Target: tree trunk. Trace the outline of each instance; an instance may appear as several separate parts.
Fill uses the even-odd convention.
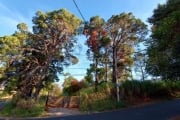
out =
[[[142,66],[140,66],[141,70],[142,77],[142,81],[146,80],[145,79],[145,78],[144,72]]]
[[[33,98],[36,100],[37,100],[40,92],[42,88],[42,85],[38,85],[36,88]]]
[[[117,102],[121,101],[120,100],[119,89],[117,78],[117,54],[116,47],[117,46],[113,45],[113,72],[112,76],[113,74],[112,79],[112,84],[113,82],[116,86],[116,94]]]
[[[117,66],[116,53],[116,48],[117,47],[113,46],[113,68],[112,79],[112,83],[116,83],[117,79]]]
[[[31,98],[32,96],[31,97],[32,93],[32,89],[30,88],[22,88],[17,92],[20,94],[20,98],[19,99],[21,99],[21,98],[27,100]]]
[[[106,58],[105,63],[105,82],[107,82],[108,74],[108,58]],[[106,49],[106,56],[107,54],[107,47]]]
[[[46,98],[45,106],[48,106],[49,96],[49,91],[48,89],[48,94]]]
[[[98,61],[96,57],[95,60],[95,92],[99,91],[98,90],[98,78],[97,69],[97,65]]]
[[[108,73],[108,68],[107,63],[106,61],[105,68],[105,82],[107,82],[108,75],[107,71]]]

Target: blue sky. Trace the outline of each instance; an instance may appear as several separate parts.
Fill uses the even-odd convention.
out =
[[[44,11],[44,12],[65,8],[77,16],[81,18],[74,4],[73,5],[73,0],[0,0],[0,36],[9,35],[13,33],[16,29],[16,25],[19,23],[23,22],[27,24],[30,28],[31,30],[32,22],[32,18],[38,10]],[[138,18],[139,18],[145,22],[147,21],[147,18],[151,16],[153,12],[153,9],[156,8],[159,3],[161,4],[166,2],[166,0],[76,0],[77,3],[82,12],[82,13],[86,20],[90,20],[88,19],[93,16],[98,15],[105,19],[106,20],[112,16],[112,15],[119,14],[123,12],[131,12]],[[82,47],[82,51],[78,54],[76,55],[80,58],[80,62],[76,65],[72,66],[64,72],[70,72],[73,74],[84,74],[86,73],[86,69],[71,69],[74,68],[87,68],[90,62],[86,59],[85,52],[87,48],[84,44],[86,38],[82,36],[80,36],[78,40],[79,43]],[[84,77],[82,76],[76,76],[76,78],[81,79]]]

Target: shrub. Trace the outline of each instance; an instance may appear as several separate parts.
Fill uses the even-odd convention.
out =
[[[166,98],[171,97],[171,94],[176,91],[179,91],[180,89],[180,81],[126,81],[122,83],[120,87],[120,93],[123,98],[128,100],[128,99],[133,97],[134,98],[138,97],[139,98],[147,98],[145,97],[152,98]]]
[[[132,96],[136,97],[134,96],[138,97],[137,96],[139,97],[143,95],[142,94],[141,83],[138,81],[127,81],[123,82],[120,88],[120,92],[121,96],[124,96],[122,97],[127,98]]]
[[[62,91],[60,87],[58,84],[54,84],[52,85],[52,89],[49,92],[51,96],[58,97],[62,95]],[[46,94],[44,94],[44,95],[47,95],[48,94],[48,90],[46,90],[47,91]],[[46,92],[44,91],[44,93]],[[42,95],[43,95],[43,94]]]
[[[29,109],[24,108],[16,107],[14,103],[13,102],[9,102],[9,104],[8,102],[0,113],[1,115],[11,117],[32,117],[41,115],[44,111],[44,107],[41,105],[36,103],[36,104],[31,107],[31,109],[27,108]]]
[[[78,81],[76,80],[74,80],[71,82],[70,91],[71,94],[76,92],[80,90],[81,88],[81,87]]]
[[[117,102],[113,97],[112,99],[111,92],[112,87],[113,89],[113,84],[107,83],[103,83],[98,86],[98,92],[94,92],[94,87],[90,87],[85,89],[82,89],[80,92],[80,110],[85,111],[102,111],[107,110],[114,109],[118,107],[123,107],[118,103]]]
[[[20,109],[32,109],[34,107],[35,103],[36,102],[32,99],[29,100],[21,99],[16,103],[16,107]]]
[[[14,96],[12,100],[8,102],[0,112],[0,113],[2,116],[13,117],[31,117],[38,116],[44,113],[45,100],[43,99],[38,100],[40,101],[36,101],[32,99],[27,100],[23,99],[20,98],[18,94]]]
[[[65,95],[74,95],[78,93],[78,91],[79,91],[84,88],[88,86],[86,85],[85,81],[82,81],[74,80],[72,81],[70,86],[64,88],[63,91]]]
[[[100,111],[106,109],[105,105],[111,105],[113,104],[109,103],[111,99],[110,99],[109,95],[105,94],[107,93],[96,92],[98,93],[87,94],[81,95],[80,98],[80,110],[85,111]]]

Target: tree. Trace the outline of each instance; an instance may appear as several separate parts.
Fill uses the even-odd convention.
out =
[[[63,83],[62,86],[63,88],[67,88],[71,86],[71,82],[74,80],[75,80],[77,79],[72,76],[68,76],[70,77],[65,78]]]
[[[103,28],[103,26],[105,23],[104,19],[100,18],[99,16],[95,16],[90,18],[90,22],[89,24],[85,26],[84,30],[84,34],[85,34],[87,38],[87,42],[86,43],[89,49],[87,50],[87,54],[89,59],[94,61],[92,65],[91,63],[91,67],[88,72],[89,73],[89,78],[93,75],[91,75],[94,71],[95,79],[95,91],[97,91],[98,82],[102,77],[102,72],[103,68],[99,68],[99,66],[104,62],[101,60],[105,59],[106,48],[105,47],[109,44],[110,40],[111,39],[108,39],[106,32]]]
[[[57,96],[57,97],[61,95],[62,93],[62,91],[59,85],[60,84],[52,84],[52,90],[50,91],[50,95],[53,96]]]
[[[37,99],[38,96],[41,89],[51,82],[57,81],[58,79],[57,73],[61,73],[63,70],[63,65],[70,65],[76,57],[72,55],[72,53],[75,41],[74,36],[76,34],[76,30],[82,21],[65,9],[61,9],[55,11],[44,13],[40,11],[37,12],[35,17],[33,17],[33,22],[34,24],[33,29],[33,33],[28,32],[28,33],[25,32],[26,30],[23,24],[17,27],[23,28],[22,32],[28,36],[23,47],[20,47],[22,55],[22,59],[14,60],[11,66],[16,68],[15,72],[17,77],[17,83],[16,87],[17,92],[21,98],[28,99]]]
[[[86,74],[85,78],[84,78],[89,85],[92,85],[94,83],[93,79],[92,68],[91,65],[89,69],[88,67]]]
[[[69,76],[69,77],[65,79],[63,85],[62,84],[63,88],[63,93],[67,95],[71,95],[81,89],[81,87],[78,80],[72,76]]]
[[[141,75],[141,80],[144,81],[147,77],[147,75],[145,69],[146,65],[147,57],[144,52],[140,51],[138,51],[134,56],[135,71],[136,73],[140,73]]]
[[[17,25],[18,30],[12,35],[6,36],[1,37],[0,40],[0,58],[1,64],[0,68],[1,70],[0,74],[1,74],[0,80],[1,78],[0,82],[7,83],[4,85],[6,85],[5,89],[9,92],[14,89],[16,88],[17,81],[16,80],[17,77],[12,75],[15,75],[16,68],[14,67],[10,67],[14,64],[14,60],[15,61],[22,59],[22,51],[18,48],[20,48],[24,45],[25,41],[26,38],[27,40],[27,34],[25,33],[28,33],[27,26],[23,23],[21,23]],[[13,80],[10,80],[11,79]],[[10,82],[7,82],[8,81]]]
[[[149,45],[148,50],[147,48],[148,58],[147,65],[146,69],[148,73],[154,76],[159,76],[163,78],[164,79],[179,79],[180,77],[180,72],[178,68],[179,68],[180,64],[180,57],[178,53],[179,53],[180,49],[179,42],[180,44],[180,23],[179,25],[180,17],[180,1],[178,0],[169,0],[165,3],[166,4],[160,5],[155,9],[153,14],[148,20],[152,25],[152,30],[151,39],[148,41]]]
[[[119,15],[114,15],[108,20],[105,28],[110,39],[111,39],[112,53],[112,60],[113,58],[112,66],[113,70],[112,77],[112,82],[115,83],[117,82],[117,77],[119,76],[119,77],[123,75],[124,70],[132,65],[133,61],[131,56],[133,53],[133,46],[143,39],[147,32],[146,27],[146,25],[139,19],[135,18],[132,14],[133,13],[123,13]],[[119,75],[118,74],[119,72]]]

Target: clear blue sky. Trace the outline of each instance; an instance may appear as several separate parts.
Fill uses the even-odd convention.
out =
[[[36,11],[40,10],[45,12],[48,11],[56,10],[58,9],[65,8],[71,12],[79,17],[80,17],[80,15],[77,10],[74,4],[73,5],[73,0],[0,0],[0,36],[9,35],[13,33],[16,29],[16,25],[21,22],[27,23],[30,28],[32,25],[32,18],[35,14]],[[82,13],[86,20],[90,20],[88,19],[93,16],[98,15],[105,19],[106,20],[112,16],[112,15],[119,14],[123,12],[132,12],[136,17],[142,19],[145,23],[147,19],[147,18],[151,16],[154,8],[156,8],[159,3],[161,4],[166,2],[166,0],[76,0],[77,3],[82,12]],[[78,41],[81,46],[82,44],[82,49],[81,54],[77,55],[80,59],[80,61],[77,65],[69,67],[72,68],[87,68],[89,64],[89,63],[85,56],[85,52],[87,48],[84,45],[85,39],[86,38],[81,36]],[[83,69],[69,69],[69,71],[73,74],[85,74],[87,70]],[[84,77],[82,76],[75,76],[79,79],[81,79]]]

